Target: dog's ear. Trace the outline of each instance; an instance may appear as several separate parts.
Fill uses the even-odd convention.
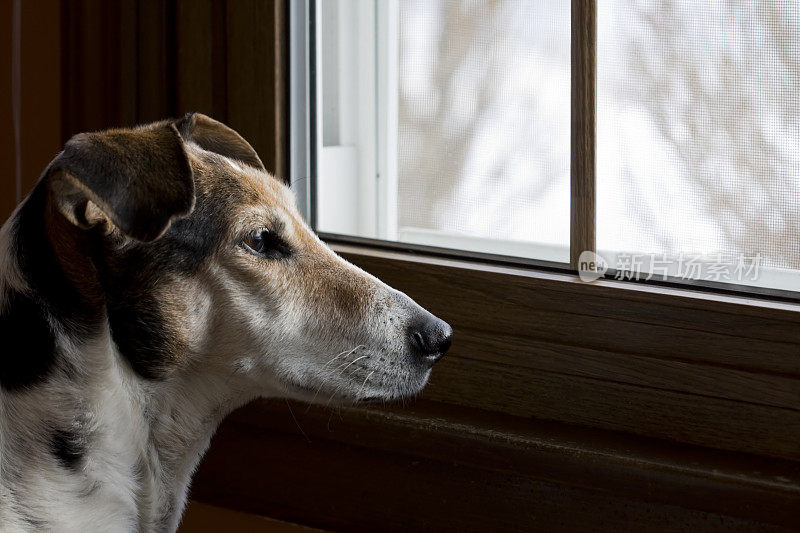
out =
[[[173,219],[190,214],[194,204],[194,185],[191,167],[180,134],[172,123],[162,122],[134,129],[122,129],[74,135],[46,170],[55,204],[59,211],[76,226],[86,228],[105,222],[110,222],[125,235],[143,242],[155,240],[164,233]]]
[[[200,113],[189,113],[174,123],[184,139],[195,143],[204,149],[239,161],[262,170],[266,170],[264,165],[251,145],[235,131],[222,123]]]

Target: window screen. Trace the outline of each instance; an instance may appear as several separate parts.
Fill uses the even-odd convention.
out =
[[[368,2],[327,0],[321,4],[321,75],[322,143],[319,175],[318,224],[319,231],[561,262],[569,260],[570,62],[570,3],[545,0],[470,1],[452,0],[411,0]]]
[[[683,277],[769,285],[798,290],[796,270],[800,269],[800,9],[795,1],[736,1],[702,2],[686,0],[636,2],[601,0],[598,4],[598,81],[597,112],[598,246],[602,254],[641,255],[641,268],[653,270],[653,261],[665,261],[675,267],[693,257],[707,266],[717,264],[716,274],[704,268],[678,273]],[[743,272],[726,272],[742,262],[762,268],[754,280],[737,279]]]
[[[570,2],[535,1],[467,2],[452,0],[401,0],[399,14],[398,222],[400,238],[432,234],[473,237],[489,240],[527,242],[511,253],[568,262],[569,229],[570,69]]]

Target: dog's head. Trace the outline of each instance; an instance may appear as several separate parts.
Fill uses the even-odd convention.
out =
[[[267,172],[253,148],[232,129],[201,114],[192,114],[177,121],[75,136],[45,172],[51,204],[49,237],[67,275],[105,309],[115,344],[137,373],[148,379],[167,379],[179,372],[211,372],[230,377],[238,387],[250,387],[257,394],[328,400],[391,399],[419,392],[427,381],[432,365],[449,349],[452,329],[406,296],[340,258],[315,236],[298,213],[291,190]],[[75,245],[57,234],[77,236]]]

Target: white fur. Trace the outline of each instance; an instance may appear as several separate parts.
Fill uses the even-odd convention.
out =
[[[12,432],[26,444],[24,455],[19,455],[20,448],[6,438],[0,441],[0,491],[5,494],[12,490],[15,496],[0,498],[0,531],[24,530],[31,525],[19,521],[22,514],[40,519],[56,532],[175,530],[179,522],[191,476],[219,422],[234,408],[253,398],[254,394],[233,387],[221,377],[199,372],[187,373],[178,379],[156,383],[145,382],[136,376],[116,351],[106,330],[97,338],[82,345],[66,347],[66,356],[82,364],[83,374],[76,383],[63,379],[31,392],[0,394],[0,435],[8,436]],[[78,475],[57,464],[41,437],[49,435],[54,413],[64,413],[59,423],[68,426],[75,411],[84,413],[86,426],[92,437],[86,465]],[[82,405],[73,405],[77,397]]]

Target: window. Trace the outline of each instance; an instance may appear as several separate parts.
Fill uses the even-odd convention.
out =
[[[320,233],[543,261],[566,268],[586,248],[605,277],[670,281],[690,280],[706,286],[733,285],[800,292],[800,67],[800,10],[795,3],[777,2],[696,4],[692,1],[628,3],[611,0],[598,3],[597,24],[588,54],[596,54],[596,132],[589,121],[585,133],[597,150],[593,173],[570,168],[575,156],[570,144],[575,89],[571,84],[571,3],[527,0],[494,2],[400,0],[383,2],[332,0],[310,3],[315,11],[314,50],[314,119],[315,193],[307,206]],[[590,183],[589,208],[569,202],[575,178]],[[589,237],[570,242],[570,223]]]
[[[319,56],[322,136],[318,183],[318,230],[326,232],[561,262],[569,262],[569,110],[570,62],[569,3],[544,1],[474,2],[420,0],[396,2],[322,2]]]

